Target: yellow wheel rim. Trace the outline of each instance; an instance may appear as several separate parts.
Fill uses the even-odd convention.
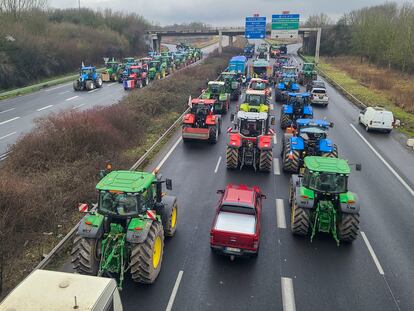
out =
[[[176,225],[177,215],[177,211],[176,207],[174,207],[172,212],[171,219],[171,228],[174,229]]]
[[[154,244],[152,260],[153,266],[155,270],[158,266],[160,262],[161,259],[162,245],[161,237],[157,236]]]

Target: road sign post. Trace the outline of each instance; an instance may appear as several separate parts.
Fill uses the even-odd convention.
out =
[[[299,14],[278,14],[276,15],[272,15],[272,19],[271,38],[280,39],[295,39],[298,37],[299,23]]]
[[[248,39],[264,39],[266,35],[266,17],[254,16],[252,17],[246,17],[245,24],[245,37]]]

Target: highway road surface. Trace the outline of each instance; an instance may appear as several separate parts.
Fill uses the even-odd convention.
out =
[[[367,133],[357,123],[358,109],[328,84],[328,91],[331,101],[327,108],[315,108],[315,118],[325,117],[336,125],[330,131],[330,136],[339,147],[340,157],[348,159],[350,163],[362,163],[362,172],[352,172],[350,179],[350,189],[358,193],[361,203],[361,234],[353,244],[341,244],[338,248],[332,237],[318,234],[312,244],[307,238],[293,236],[290,231],[290,210],[288,204],[288,183],[290,175],[282,173],[280,158],[282,132],[276,122],[276,132],[273,169],[271,173],[259,173],[247,168],[242,171],[228,171],[225,166],[226,128],[230,126],[230,114],[224,116],[221,137],[216,145],[201,143],[183,143],[178,132],[169,142],[148,169],[160,167],[163,177],[173,178],[173,192],[179,199],[179,216],[177,234],[166,242],[161,272],[155,284],[148,286],[134,284],[127,275],[122,295],[125,310],[249,310],[282,310],[286,311],[297,310],[362,310],[414,310],[414,271],[413,267],[414,249],[413,239],[414,231],[413,176],[414,154],[400,145],[398,132],[390,136]],[[229,258],[212,254],[209,244],[209,232],[218,198],[215,190],[224,188],[227,183],[244,183],[250,185],[258,185],[267,196],[263,209],[260,252],[257,259],[237,259],[232,262]],[[273,111],[278,121],[280,116],[280,105],[272,100]],[[289,51],[294,59],[300,62],[295,52],[296,46],[290,46]],[[232,103],[232,110],[236,112],[236,103]],[[69,263],[63,268],[70,271]]]
[[[95,106],[107,106],[118,102],[127,92],[123,89],[122,84],[115,82],[105,83],[101,89],[95,89],[91,91],[74,92],[71,81],[63,84],[44,89],[30,94],[0,101],[0,161],[5,158],[9,146],[14,143],[22,134],[26,133],[32,129],[37,118],[43,117],[51,113],[58,113],[62,111],[71,109],[80,110],[88,109]],[[206,55],[218,47],[217,43],[202,49],[205,55]],[[228,37],[223,37],[223,46],[228,45]],[[174,49],[175,45],[166,45]]]

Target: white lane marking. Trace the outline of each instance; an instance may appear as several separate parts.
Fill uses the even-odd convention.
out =
[[[98,91],[98,89],[96,89],[88,91],[88,93],[92,93]]]
[[[74,97],[67,98],[66,101],[69,101],[79,97],[80,96],[72,96]]]
[[[53,107],[53,105],[50,105],[37,109],[38,112],[49,108]]]
[[[273,141],[276,146],[277,143],[277,136],[276,132],[273,136]]]
[[[6,159],[10,153],[10,152],[10,151],[3,154],[0,155],[0,162]]]
[[[282,297],[283,305],[283,310],[286,311],[294,311],[296,310],[295,301],[294,295],[293,282],[291,278],[288,278],[282,277],[281,280]]]
[[[365,232],[360,231],[361,235],[367,247],[374,262],[377,267],[378,270],[381,275],[384,275],[384,272],[382,267],[371,245],[365,233]]]
[[[170,150],[160,162],[156,168],[156,170],[159,170],[165,162],[175,149],[180,142],[181,142],[182,138],[183,137],[180,137],[171,148]]]
[[[176,281],[167,306],[166,309],[166,311],[171,311],[173,306],[174,301],[177,294],[180,283],[183,275],[183,271],[181,270],[180,270],[177,277]]]
[[[286,229],[286,221],[284,207],[284,203],[283,199],[276,199],[276,208],[277,220],[277,224],[278,228],[285,229]]]
[[[1,125],[11,122],[15,120],[20,119],[20,117],[15,117],[13,118],[12,118],[8,120],[1,122],[0,121],[0,125]]]
[[[45,92],[49,92],[54,90],[59,89],[68,85],[72,84],[72,82],[70,83],[64,84],[57,87],[45,89]]]
[[[58,95],[61,95],[71,92],[68,90],[63,92],[58,93]]]
[[[218,159],[218,161],[215,168],[214,172],[217,173],[220,163],[222,159],[221,155]]]
[[[384,164],[391,172],[400,182],[408,191],[413,197],[414,195],[414,191],[407,183],[392,167],[376,150],[361,133],[357,130],[353,124],[350,124],[351,127],[359,136],[368,146],[374,153]]]
[[[11,108],[0,112],[0,114],[2,114],[13,110],[16,108]]]
[[[270,104],[270,109],[273,110],[274,109],[274,105],[272,104]]]
[[[274,158],[273,161],[274,174],[276,175],[280,175],[280,171],[279,160],[278,158]]]
[[[118,83],[114,82],[107,85],[108,86],[112,86]]]
[[[300,63],[297,61],[295,56],[292,57],[294,61],[298,64]]]
[[[7,134],[1,137],[0,136],[0,140],[4,139],[15,134],[16,134],[16,132],[12,132],[12,133]]]
[[[78,105],[72,108],[72,109],[76,109],[81,107],[85,105],[84,103],[79,105]]]

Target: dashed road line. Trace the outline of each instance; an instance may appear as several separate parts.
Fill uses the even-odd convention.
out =
[[[384,272],[382,267],[371,245],[365,233],[365,232],[360,231],[361,235],[367,247],[374,262],[378,270],[381,275],[384,275]]]
[[[80,104],[72,108],[73,109],[77,109],[85,105],[83,102],[82,104]]]
[[[286,229],[286,220],[285,216],[284,203],[283,199],[276,199],[276,208],[277,224],[278,228],[285,229]]]
[[[58,95],[61,95],[71,92],[68,90],[63,92],[58,93]]]
[[[176,281],[174,285],[173,290],[172,292],[166,308],[166,311],[171,311],[173,306],[174,301],[178,291],[182,279],[183,273],[183,272],[184,271],[180,270],[177,277]]]
[[[277,142],[277,136],[276,132],[273,136],[273,142],[276,146]]]
[[[273,161],[274,174],[276,175],[280,175],[280,169],[279,160],[278,158],[274,158]]]
[[[67,98],[66,101],[70,101],[79,97],[80,96],[72,96],[74,97]]]
[[[112,86],[118,83],[116,82],[114,82],[107,85],[108,86]]]
[[[397,179],[408,191],[413,197],[414,195],[414,191],[407,183],[393,168],[381,155],[355,127],[353,124],[350,124],[351,127],[357,134],[367,145],[374,153],[384,164],[391,172]]]
[[[220,163],[222,159],[221,155],[218,159],[218,161],[215,168],[214,173],[217,173]]]
[[[59,89],[68,85],[72,84],[72,82],[70,83],[64,84],[57,87],[45,89],[45,92],[48,92],[53,91],[57,89]]]
[[[11,122],[15,120],[20,119],[20,117],[16,117],[12,118],[2,122],[0,122],[0,126],[1,125]]]
[[[270,109],[273,110],[274,109],[274,105],[272,104],[270,104]]]
[[[4,139],[15,134],[16,134],[16,132],[12,132],[12,133],[7,134],[1,137],[0,136],[0,140]]]
[[[48,109],[52,107],[53,107],[53,105],[50,105],[37,109],[38,112],[43,110]]]
[[[282,298],[283,306],[283,310],[286,311],[294,311],[296,310],[295,301],[294,295],[293,282],[291,278],[282,277],[281,280]]]
[[[95,88],[97,89],[95,89],[88,91],[88,93],[92,93],[97,91],[100,89]]]
[[[169,151],[160,162],[156,168],[155,170],[159,170],[165,162],[175,149],[182,140],[182,137],[180,137],[171,148]]]
[[[11,108],[0,112],[0,114],[6,113],[11,111],[15,110],[15,108]]]

